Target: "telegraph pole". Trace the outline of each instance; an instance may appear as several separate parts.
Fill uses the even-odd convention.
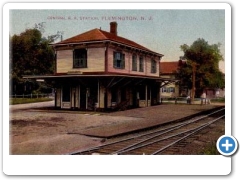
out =
[[[194,61],[192,64],[192,83],[191,98],[191,104],[195,103],[194,102],[195,92],[195,83],[196,69],[196,64]]]

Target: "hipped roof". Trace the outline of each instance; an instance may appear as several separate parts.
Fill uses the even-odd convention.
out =
[[[173,62],[161,62],[160,65],[160,70],[161,74],[172,74],[176,72],[179,66],[179,61],[175,61]]]
[[[160,56],[164,56],[163,55],[155,52],[135,42],[122,37],[116,35],[112,33],[101,30],[96,28],[78,35],[72,37],[62,41],[55,44],[53,45],[56,46],[71,44],[86,43],[92,42],[92,43],[100,41],[109,41],[119,43],[128,46],[136,48],[141,50],[150,52],[156,54]]]

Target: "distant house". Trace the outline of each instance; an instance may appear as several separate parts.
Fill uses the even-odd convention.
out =
[[[218,88],[206,88],[205,90],[207,97],[211,99],[212,98],[221,98],[225,97],[225,88],[222,89]]]
[[[104,31],[100,29],[93,29],[60,42],[52,45],[56,54],[56,72],[52,75],[27,77],[28,78],[42,78],[53,84],[56,90],[55,97],[55,107],[60,108],[87,110],[102,109],[124,109],[128,107],[145,107],[158,104],[159,100],[159,92],[162,81],[166,82],[167,78],[160,78],[159,65],[163,55],[127,39],[117,35],[117,22],[110,22],[110,32]]]
[[[180,95],[179,92],[179,86],[177,82],[176,75],[176,72],[179,66],[179,61],[174,61],[170,62],[160,62],[160,76],[163,78],[169,78],[174,80],[175,79],[176,81],[170,81],[164,82],[163,80],[160,91],[161,97],[165,98],[166,97],[178,97]]]
[[[186,87],[180,87],[177,79],[176,78],[176,73],[179,67],[183,65],[187,62],[186,61],[180,60],[178,61],[164,62],[160,62],[160,77],[163,78],[169,78],[173,80],[171,81],[169,81],[169,80],[165,82],[163,80],[162,82],[160,90],[160,96],[164,98],[164,97],[168,98],[169,97],[174,97],[185,96],[190,95],[190,89],[189,89]],[[225,91],[224,89],[214,88],[205,88],[204,90],[208,98],[212,98],[225,97]],[[175,78],[175,82],[174,80]]]

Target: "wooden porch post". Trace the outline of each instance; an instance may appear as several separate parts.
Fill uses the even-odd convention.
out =
[[[100,83],[98,78],[98,107],[99,109],[100,107],[100,84],[99,83]]]
[[[148,93],[148,88],[146,84],[145,89],[145,107],[149,106],[148,105],[148,95],[147,97]]]
[[[88,108],[88,92],[89,94],[88,90],[89,91],[87,87],[86,89],[86,111]]]
[[[152,102],[151,93],[151,86],[150,88],[150,107],[152,104],[151,100]]]

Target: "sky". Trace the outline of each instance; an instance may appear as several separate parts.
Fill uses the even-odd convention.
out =
[[[184,44],[190,45],[199,38],[203,38],[210,44],[215,44],[220,43],[221,54],[224,56],[225,50],[225,14],[224,10],[217,9],[213,10],[204,9],[200,10],[163,10],[159,9],[155,10],[139,10],[135,9],[123,10],[88,10],[84,9],[74,10],[16,10],[10,10],[10,21],[9,23],[10,35],[19,34],[29,28],[33,28],[35,24],[43,22],[45,29],[43,36],[46,36],[55,34],[59,31],[63,32],[63,40],[95,28],[101,28],[102,30],[109,31],[110,29],[109,23],[115,20],[118,24],[118,35],[136,42],[154,51],[164,55],[161,61],[176,61],[184,54],[179,47]],[[224,62],[220,62],[220,68],[223,72],[225,71]]]

